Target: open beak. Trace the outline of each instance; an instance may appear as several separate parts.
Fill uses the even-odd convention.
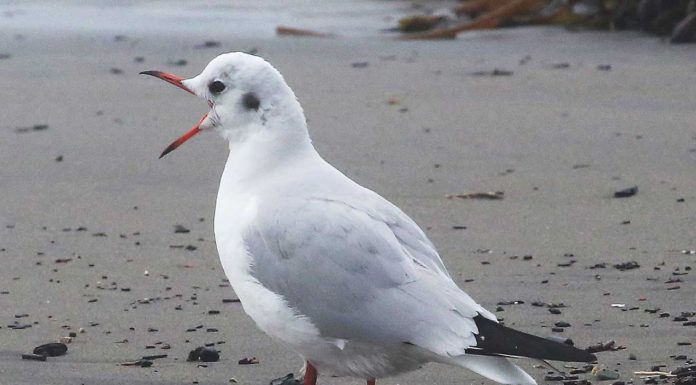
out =
[[[160,71],[153,70],[149,71],[144,71],[139,73],[142,74],[153,76],[165,81],[190,93],[194,95],[196,94],[193,91],[183,85],[182,81],[185,79],[172,74]]]
[[[196,125],[170,144],[161,154],[159,158],[163,157],[197,134],[201,131],[201,126],[208,116],[207,112],[199,121]],[[185,79],[172,74],[160,71],[144,71],[139,73],[142,74],[153,76],[165,81],[194,95],[196,94],[192,90],[185,86],[182,82]]]
[[[170,152],[174,150],[189,139],[197,134],[201,131],[200,127],[207,117],[209,113],[206,113],[195,126],[194,126],[173,142],[163,151],[159,157],[160,159],[166,155]]]

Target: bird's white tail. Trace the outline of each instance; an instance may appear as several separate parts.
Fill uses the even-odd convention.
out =
[[[453,357],[449,358],[447,363],[452,364],[466,368],[492,380],[503,384],[518,385],[536,385],[536,381],[527,373],[504,357],[465,354],[461,356]]]

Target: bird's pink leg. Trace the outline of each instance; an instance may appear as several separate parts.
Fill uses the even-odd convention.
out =
[[[367,380],[367,385],[375,385],[376,381],[375,379],[371,379]]]
[[[307,360],[306,364],[304,380],[304,385],[316,385],[317,378],[318,374],[316,368],[308,361]]]

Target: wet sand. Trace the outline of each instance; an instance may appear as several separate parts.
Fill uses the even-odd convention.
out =
[[[582,347],[612,339],[627,349],[599,353],[600,363],[619,371],[624,382],[634,378],[632,372],[663,363],[670,369],[683,364],[669,355],[693,355],[693,346],[677,346],[677,342],[694,341],[694,328],[672,320],[682,312],[695,312],[694,256],[681,251],[696,249],[696,139],[694,103],[696,95],[696,51],[632,33],[571,33],[554,29],[520,29],[472,33],[447,42],[400,42],[382,38],[341,38],[335,39],[240,37],[231,32],[179,34],[53,32],[7,28],[1,32],[0,76],[3,85],[0,130],[2,196],[0,200],[0,298],[1,314],[0,384],[227,384],[231,377],[243,384],[262,384],[300,368],[300,357],[257,330],[238,303],[222,303],[235,297],[217,261],[212,224],[217,186],[227,147],[215,134],[201,135],[164,159],[156,159],[162,149],[206,112],[206,104],[175,88],[137,73],[149,69],[167,70],[186,77],[196,75],[214,55],[232,50],[256,50],[284,74],[306,111],[314,144],[324,157],[355,180],[392,200],[426,229],[459,285],[513,327],[540,335],[563,334]],[[380,384],[493,383],[462,369],[430,364],[420,371],[382,380]],[[21,360],[22,353],[84,327],[69,345],[68,355],[41,362]],[[202,366],[185,361],[190,349],[214,342],[222,360]],[[502,201],[447,199],[448,194],[504,190]],[[151,354],[168,354],[148,369],[118,365]],[[639,194],[622,200],[611,197],[616,190],[637,185]],[[541,383],[546,371],[522,360],[520,364]],[[564,303],[558,316],[531,302]],[[357,384],[359,380],[324,377],[322,384]],[[611,265],[635,260],[641,267],[622,272]],[[257,356],[259,365],[237,365],[239,358]],[[475,75],[496,69],[513,72],[508,76]],[[550,330],[559,320],[572,324],[558,334]],[[222,42],[220,47],[195,48],[208,39]],[[187,227],[189,233],[174,233],[176,223]],[[524,304],[496,305],[516,299]],[[187,65],[172,65],[183,58]]]

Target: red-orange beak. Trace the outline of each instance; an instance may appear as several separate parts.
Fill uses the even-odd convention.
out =
[[[185,133],[173,142],[163,151],[159,157],[160,159],[166,155],[170,152],[174,150],[189,139],[197,134],[201,131],[200,127],[201,125],[207,117],[209,113],[206,113],[199,121],[198,123]]]
[[[196,125],[170,144],[161,154],[159,158],[161,158],[177,148],[182,144],[194,136],[201,131],[200,127],[207,117],[207,112],[199,121]],[[156,77],[165,81],[190,93],[195,95],[196,94],[182,83],[183,78],[177,76],[169,73],[158,71],[144,71],[139,73]]]
[[[142,74],[153,76],[165,81],[190,93],[195,95],[195,93],[181,83],[185,79],[175,75],[160,71],[152,70],[150,71],[144,71],[139,73]]]

